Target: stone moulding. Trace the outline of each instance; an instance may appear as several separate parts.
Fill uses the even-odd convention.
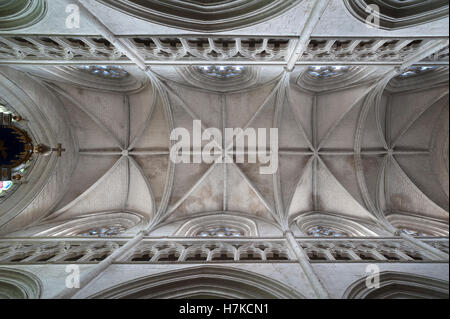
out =
[[[415,0],[402,1],[400,0],[345,0],[344,3],[350,13],[363,23],[365,23],[368,18],[370,22],[370,15],[373,14],[369,6],[375,5],[379,7],[380,11],[379,20],[380,18],[380,24],[378,28],[390,30],[400,29],[414,26],[434,21],[448,16],[448,12],[449,8],[447,0],[433,0],[429,1]]]
[[[149,0],[145,1],[139,0],[97,0],[100,2],[124,13],[143,20],[160,24],[167,26],[194,31],[205,32],[216,32],[240,28],[256,24],[276,17],[299,4],[303,0],[251,0],[253,1],[241,0],[211,1],[207,3],[200,1],[172,0]]]
[[[449,70],[448,67],[440,67],[430,72],[426,72],[422,74],[418,74],[409,78],[404,79],[397,77],[392,79],[387,86],[386,90],[392,93],[398,93],[402,92],[415,90],[426,89],[441,85],[448,83]]]
[[[386,217],[390,224],[397,228],[405,228],[416,229],[424,232],[433,236],[449,236],[448,225],[447,226],[444,221],[435,220],[424,216],[415,216],[406,212],[394,211],[389,214],[388,213]]]
[[[105,227],[111,225],[120,225],[128,230],[140,224],[144,224],[145,220],[142,216],[136,213],[128,212],[106,212],[100,213],[88,214],[66,221],[55,224],[48,224],[49,228],[34,235],[35,236],[50,236],[54,237],[59,236],[76,236],[92,227]]]
[[[41,281],[34,275],[28,272],[21,270],[16,269],[0,268],[0,299],[39,299],[41,295],[42,285]]]
[[[195,267],[182,270],[171,271],[157,275],[135,279],[90,296],[89,298],[94,299],[102,298],[115,299],[135,298],[154,299],[187,298],[202,295],[236,299],[305,299],[302,295],[290,287],[267,277],[252,272],[221,267],[201,266],[203,267]]]
[[[126,93],[130,94],[138,92],[146,87],[149,83],[148,78],[141,72],[133,67],[127,66],[125,67],[129,73],[127,77],[119,79],[115,79],[103,78],[83,71],[71,66],[46,66],[42,67],[23,67],[22,70],[38,77],[44,80],[51,80],[59,82],[71,84],[78,87],[105,92],[122,93]]]
[[[374,69],[367,67],[351,67],[348,71],[342,74],[338,75],[334,77],[326,78],[318,78],[310,75],[307,69],[300,74],[296,80],[295,84],[305,90],[313,92],[327,92],[329,91],[343,89],[355,86],[359,86],[372,81],[376,78],[377,74]]]
[[[428,277],[421,276],[398,272],[385,271],[380,273],[380,288],[376,289],[371,289],[367,287],[366,281],[366,277],[362,278],[351,285],[346,291],[343,296],[344,299],[383,299],[408,296],[406,297],[417,299],[440,298],[448,299],[448,282]]]
[[[45,0],[14,0],[7,2],[4,4],[0,4],[0,31],[13,30],[25,28],[35,24],[41,20],[45,16],[47,12],[47,5]]]

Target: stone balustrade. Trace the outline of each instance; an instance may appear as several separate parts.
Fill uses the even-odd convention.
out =
[[[145,59],[146,63],[169,62],[181,62],[224,61],[248,63],[265,63],[285,64],[298,40],[293,37],[278,38],[270,37],[260,37],[244,38],[200,36],[196,37],[181,37],[141,36],[139,37],[119,37],[121,41]],[[98,61],[122,64],[132,63],[125,55],[110,42],[101,36],[92,37],[76,36],[9,36],[0,36],[0,62],[4,63],[8,62],[21,63],[29,62],[66,63],[90,63]],[[328,62],[332,63],[341,62],[402,62],[440,39],[353,39],[339,38],[333,39],[311,38],[303,55],[299,58],[298,63],[317,62]],[[448,62],[448,46],[424,60],[431,63],[442,62]]]
[[[254,263],[263,262],[296,262],[295,256],[291,252],[284,238],[173,238],[145,238],[139,244],[123,254],[116,262],[121,263],[166,263],[189,262],[193,263],[236,262]],[[49,263],[53,264],[64,263],[97,263],[103,260],[127,242],[130,238],[121,237],[107,238],[80,238],[74,237],[58,238],[30,238],[24,239],[16,238],[0,239],[0,264],[34,264]],[[426,251],[420,250],[401,238],[315,238],[309,237],[296,239],[307,255],[311,262],[369,262],[373,263],[386,262],[443,262]],[[448,238],[424,238],[423,241],[444,252],[448,253]]]

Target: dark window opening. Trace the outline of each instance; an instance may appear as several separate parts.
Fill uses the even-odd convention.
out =
[[[234,260],[234,258],[229,256],[227,255],[229,254],[223,253],[221,255],[213,257],[213,260],[224,260],[222,261],[230,260]]]
[[[170,254],[165,257],[161,257],[158,261],[178,261],[178,258],[180,257],[176,256],[173,252],[172,254]]]
[[[150,261],[153,256],[152,255],[147,253],[148,254],[145,254],[141,256],[136,256],[132,258],[132,261]]]
[[[240,256],[240,260],[261,260],[261,257],[253,254],[254,253],[248,253],[248,254],[241,257]]]

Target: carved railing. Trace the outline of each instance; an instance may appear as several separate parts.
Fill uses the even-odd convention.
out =
[[[432,238],[425,238],[427,239],[423,239],[422,241],[443,252],[447,254],[449,254],[449,242],[448,238],[438,238],[440,239]]]
[[[444,61],[448,62],[449,60],[449,46],[446,47],[431,55],[428,58],[424,59],[424,62],[435,62]]]
[[[310,40],[307,49],[299,60],[304,61],[340,61],[363,62],[389,61],[394,62],[404,61],[407,58],[435,40],[419,39],[327,39],[315,38]],[[445,60],[445,54],[444,52],[433,57],[433,61],[441,61]],[[448,48],[447,50],[447,62],[448,60]]]
[[[58,240],[47,240],[43,239],[35,240],[28,240],[8,242],[0,242],[0,263],[62,263],[69,262],[71,263],[98,262],[104,259],[127,241],[103,240],[69,240],[61,238]]]
[[[121,39],[148,61],[179,61],[202,60],[209,61],[220,60],[284,61],[287,54],[290,41],[290,38],[214,38],[210,37],[200,38],[158,37],[132,37]],[[21,60],[64,60],[68,61],[95,60],[127,60],[125,56],[108,41],[100,37],[61,37],[51,36],[47,37],[39,36],[0,36],[0,60],[14,59]]]
[[[284,241],[268,240],[212,240],[188,241],[176,241],[164,242],[144,241],[135,249],[125,257],[122,261],[129,262],[141,261],[148,262],[162,262],[166,261],[191,262],[211,262],[218,261],[222,262],[226,261],[233,262],[256,262],[267,261],[271,262],[295,260],[290,254]]]
[[[311,262],[334,262],[338,261],[349,262],[355,261],[360,262],[419,262],[442,261],[437,259],[429,252],[425,250],[416,248],[410,243],[401,238],[353,238],[317,239],[310,238],[298,240],[300,244],[307,254]],[[439,243],[448,247],[448,238],[439,240]]]
[[[234,263],[288,263],[297,261],[288,246],[287,241],[283,238],[144,238],[140,243],[127,251],[113,262],[118,263],[221,263],[225,262]],[[131,239],[122,237],[108,238],[91,238],[69,237],[67,238],[8,238],[0,239],[0,264],[34,264],[97,263],[105,259]],[[355,263],[368,262],[372,263],[391,262],[448,262],[448,260],[437,259],[429,252],[414,246],[401,238],[309,238],[296,238],[299,244],[304,250],[311,262],[340,262]],[[448,238],[427,238],[422,240],[434,247],[448,253]]]
[[[284,61],[288,53],[288,49],[292,40],[288,38],[215,38],[208,37],[202,38],[164,38],[150,37],[148,38],[133,38],[129,39],[130,42],[141,55],[147,60],[199,60],[212,61],[235,60],[266,61]]]
[[[146,238],[135,247],[123,255],[117,262],[131,263],[140,262],[160,263],[169,262],[246,262],[285,262],[294,261],[283,239],[245,239],[228,240],[184,239],[180,240],[156,239],[150,239]],[[20,239],[9,239],[5,241],[0,241],[0,263],[85,263],[98,262],[105,259],[117,249],[126,243],[129,239],[119,238],[101,238],[97,239],[85,238]]]
[[[200,36],[196,37],[182,36],[139,36],[137,37],[120,37],[121,41],[125,42],[129,48],[143,57],[147,63],[168,62],[190,62],[213,61],[250,62],[268,62],[278,64],[285,64],[294,49],[298,39],[291,37],[222,37]],[[98,61],[120,63],[132,63],[129,59],[109,41],[100,36],[91,37],[79,36],[5,36],[0,36],[0,61],[29,62],[50,61],[77,63]],[[311,38],[304,54],[299,58],[299,62],[400,62],[439,39],[395,39],[389,38],[381,39]],[[448,61],[448,47],[429,57],[426,61],[433,62]]]
[[[112,60],[125,59],[127,58],[108,41],[101,37],[72,37],[50,36],[46,37],[42,36],[0,36],[0,60],[11,60],[11,59],[36,61],[43,60],[73,60],[77,61],[86,60]]]

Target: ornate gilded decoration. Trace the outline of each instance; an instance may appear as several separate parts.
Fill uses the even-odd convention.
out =
[[[32,141],[27,132],[13,125],[0,125],[0,166],[8,168],[14,168],[29,160],[33,153],[33,146]]]
[[[60,143],[56,148],[51,148],[45,145],[41,144],[35,146],[32,139],[26,130],[24,130],[18,123],[24,119],[19,115],[13,115],[9,110],[6,103],[2,102],[0,112],[0,193],[2,197],[6,192],[10,192],[24,177],[24,175],[29,167],[34,154],[43,156],[47,156],[54,152],[60,157],[65,150]]]
[[[33,154],[33,144],[31,139],[27,132],[15,124],[15,121],[22,120],[21,116],[13,116],[12,114],[0,112],[0,181],[2,181],[2,186],[0,190],[0,194],[10,189],[14,181],[19,181],[23,177],[18,173],[26,166]]]
[[[38,144],[38,145],[34,147],[34,153],[38,154],[42,156],[47,156],[53,153],[54,152],[56,152],[58,157],[60,157],[62,156],[62,152],[66,151],[64,150],[66,149],[62,148],[62,144],[58,144],[56,148],[51,148],[48,146],[44,144]]]

